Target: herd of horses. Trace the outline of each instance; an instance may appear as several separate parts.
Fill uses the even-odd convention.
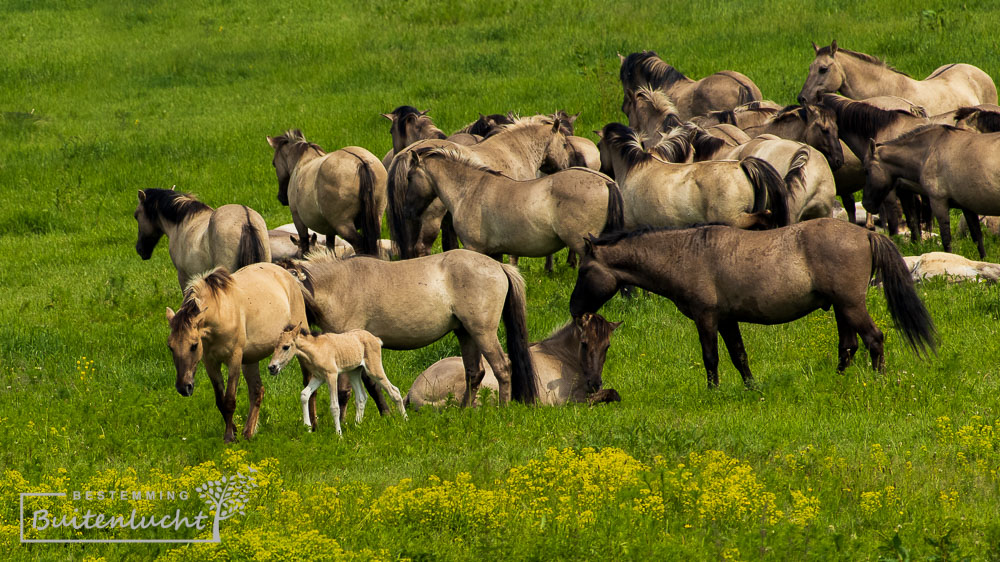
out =
[[[224,440],[235,440],[234,410],[239,377],[246,379],[251,406],[242,435],[254,435],[264,391],[258,363],[269,355],[272,375],[298,356],[303,375],[302,407],[306,426],[316,427],[315,390],[328,383],[337,431],[352,386],[360,422],[368,393],[382,414],[389,412],[383,389],[401,410],[456,401],[467,407],[477,404],[481,387],[493,388],[501,406],[510,400],[546,404],[618,401],[618,392],[603,386],[602,372],[612,333],[620,325],[597,314],[604,302],[635,287],[669,298],[697,327],[709,387],[718,386],[718,334],[747,387],[754,385],[739,323],[788,323],[819,308],[834,310],[839,338],[838,371],[849,366],[862,340],[875,370],[884,371],[884,336],[866,309],[866,293],[874,276],[882,286],[895,324],[918,356],[937,349],[933,319],[915,291],[911,268],[889,238],[855,222],[854,193],[895,234],[902,212],[913,237],[929,228],[927,208],[939,224],[943,250],[950,250],[949,208],[960,208],[981,255],[985,255],[979,216],[1000,214],[1000,132],[996,87],[987,73],[967,64],[948,64],[916,81],[872,56],[839,48],[835,42],[816,51],[796,107],[768,102],[747,75],[727,70],[693,81],[650,50],[621,57],[622,110],[630,124],[610,123],[597,132],[598,143],[574,133],[575,115],[486,114],[450,136],[436,127],[427,112],[403,105],[388,113],[393,149],[381,159],[357,145],[327,152],[295,129],[270,137],[280,203],[290,208],[292,224],[269,232],[260,215],[242,204],[213,209],[187,193],[151,188],[138,192],[136,252],[145,260],[165,233],[183,294],[179,310],[166,309],[178,393],[191,396],[197,363],[204,362],[225,426]],[[546,257],[551,270],[553,252],[569,247],[568,263],[580,269],[569,301],[569,322],[545,340],[528,344],[525,282],[515,265],[518,257]],[[427,346],[450,332],[457,337],[462,356],[441,359],[418,376],[404,400],[381,367],[381,348],[404,350]],[[840,196],[848,220],[830,218]],[[383,216],[387,215],[392,240],[381,240]],[[496,333],[501,323],[506,327],[506,353]],[[443,252],[431,253],[439,235]]]

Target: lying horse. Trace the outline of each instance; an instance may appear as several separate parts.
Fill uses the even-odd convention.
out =
[[[942,252],[931,252],[916,256],[905,256],[905,260],[914,280],[918,282],[928,278],[943,276],[954,282],[969,280],[984,281],[992,283],[1000,280],[1000,264],[970,260],[960,255]]]
[[[510,398],[527,403],[534,402],[536,393],[535,376],[527,346],[524,280],[516,269],[469,250],[459,249],[414,259],[392,262],[361,256],[340,260],[331,254],[311,255],[304,261],[294,261],[289,265],[300,279],[306,304],[324,331],[341,333],[354,329],[365,329],[381,339],[388,349],[416,349],[430,344],[451,332],[456,333],[462,353],[467,385],[463,405],[471,405],[484,373],[481,360],[484,355],[500,382],[500,402],[505,405]],[[503,352],[496,333],[502,317],[506,329],[509,358]]]
[[[622,323],[608,321],[600,315],[587,313],[571,321],[543,341],[532,343],[529,349],[535,367],[539,389],[539,402],[545,405],[559,405],[569,402],[586,402],[592,399],[598,391],[603,389],[602,373],[612,332]],[[456,398],[464,393],[465,381],[463,364],[461,357],[448,357],[435,363],[416,378],[404,402],[415,409],[428,405],[436,407],[444,406],[450,397]],[[496,392],[499,384],[488,366],[481,386]],[[608,395],[613,389],[604,389]]]
[[[135,249],[143,260],[148,260],[161,237],[166,234],[169,241],[169,254],[176,269],[180,286],[183,290],[193,277],[220,266],[234,271],[249,264],[271,260],[266,224],[260,214],[244,205],[226,205],[214,210],[191,195],[169,190],[151,188],[138,191],[138,205],[134,213],[138,226],[138,235]]]
[[[241,370],[247,383],[250,404],[243,435],[247,440],[256,433],[259,411],[264,392],[259,373],[258,362],[271,354],[285,326],[289,324],[306,324],[305,306],[299,284],[293,276],[277,265],[262,263],[246,267],[230,275],[223,267],[192,281],[185,291],[184,301],[176,313],[168,307],[165,315],[171,329],[168,341],[177,373],[176,389],[183,397],[191,396],[194,389],[193,378],[199,362],[203,361],[215,393],[216,404],[225,422],[224,440],[231,443],[235,438],[235,426],[232,419],[235,408],[236,393]],[[228,380],[223,380],[220,366],[227,366]],[[308,381],[308,373],[303,369],[304,378]]]
[[[339,375],[344,372],[349,376],[356,400],[356,423],[360,424],[363,418],[367,396],[362,380],[362,371],[368,374],[396,403],[405,420],[407,416],[400,392],[386,377],[381,360],[381,340],[364,330],[353,330],[343,334],[317,333],[312,334],[300,325],[286,326],[275,346],[268,370],[273,375],[277,375],[293,357],[298,357],[300,362],[312,375],[306,386],[300,394],[304,424],[311,429],[310,412],[310,403],[313,393],[325,383],[329,385],[331,408],[337,434],[341,436],[341,414],[337,392],[339,388]]]
[[[901,255],[889,238],[837,219],[816,219],[776,230],[746,231],[724,226],[709,226],[679,230],[654,229],[617,233],[589,240],[570,301],[570,313],[575,317],[598,311],[623,285],[634,285],[671,299],[682,313],[696,322],[710,388],[718,385],[717,334],[721,333],[731,358],[747,387],[754,385],[738,323],[778,324],[793,321],[819,308],[834,309],[840,338],[838,371],[848,367],[858,347],[857,337],[859,333],[872,358],[873,369],[884,371],[883,336],[866,309],[866,294],[873,272],[880,271],[889,311],[911,346],[918,352],[935,347],[935,329],[929,314],[919,298]]]

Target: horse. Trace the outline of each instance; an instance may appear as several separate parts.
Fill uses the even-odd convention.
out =
[[[186,288],[183,302],[176,313],[170,308],[166,307],[166,318],[170,327],[168,342],[177,374],[175,387],[182,396],[190,397],[194,390],[194,375],[199,362],[203,362],[214,389],[216,405],[225,421],[224,441],[228,443],[235,440],[234,414],[237,387],[241,371],[248,387],[249,409],[243,435],[248,440],[255,434],[264,390],[261,382],[258,362],[271,354],[284,326],[289,324],[306,323],[306,310],[299,283],[289,272],[274,264],[260,263],[245,267],[231,274],[223,266],[195,279]],[[221,365],[227,366],[227,380],[222,379]],[[308,381],[308,373],[303,369],[304,380]]]
[[[793,321],[819,308],[834,309],[839,335],[839,372],[847,368],[858,348],[858,333],[868,349],[874,370],[885,372],[883,336],[866,309],[866,294],[873,272],[880,272],[890,313],[912,349],[920,355],[936,348],[934,323],[916,292],[903,258],[889,238],[843,221],[825,217],[773,230],[747,231],[720,225],[683,229],[650,229],[615,233],[588,240],[570,301],[570,313],[574,317],[597,312],[623,284],[637,286],[672,300],[682,314],[696,322],[709,388],[718,386],[717,334],[721,333],[732,361],[748,389],[755,386],[738,323],[778,324]]]
[[[641,86],[647,85],[652,88],[663,90],[677,106],[679,116],[682,121],[686,121],[697,115],[703,115],[716,110],[727,110],[746,103],[763,99],[760,90],[751,80],[741,73],[727,70],[716,73],[696,81],[689,78],[664,61],[653,51],[630,53],[627,57],[620,56],[620,78],[624,94],[622,112],[628,114],[628,93],[635,91]]]
[[[428,114],[429,110],[420,111],[410,105],[399,106],[389,113],[381,114],[381,116],[391,121],[390,132],[392,139],[393,147],[382,159],[383,166],[387,169],[391,164],[392,158],[406,147],[415,142],[426,139],[446,139],[456,143],[470,146],[482,140],[482,135],[478,135],[461,131],[449,136],[439,129]]]
[[[278,201],[289,207],[298,233],[303,255],[309,252],[309,228],[327,236],[328,248],[333,240],[332,235],[339,235],[362,253],[377,256],[379,239],[381,232],[381,219],[386,207],[386,172],[380,161],[363,147],[349,146],[327,154],[319,145],[307,141],[300,130],[296,129],[276,137],[267,137],[268,144],[274,149],[273,163],[279,184]]]
[[[303,256],[297,235],[297,230],[294,224],[290,223],[268,230],[269,245],[271,252],[271,263],[278,263],[284,260],[301,259]],[[387,239],[378,239],[378,258],[385,260],[390,260],[398,256],[398,252],[391,240]],[[340,258],[345,258],[356,254],[355,248],[337,235],[334,240],[334,253]],[[310,247],[317,245],[325,246],[327,237],[310,230],[308,233],[310,237]]]
[[[409,183],[409,167],[412,161],[407,152],[418,148],[433,147],[451,148],[472,155],[488,167],[499,171],[516,180],[528,180],[536,178],[540,168],[548,161],[556,169],[567,169],[569,157],[560,119],[550,116],[536,116],[520,119],[474,146],[463,146],[444,140],[424,140],[409,146],[395,157],[389,171],[388,193],[392,216],[405,218],[402,222],[393,221],[390,225],[393,239],[398,245],[402,259],[428,254],[447,210],[439,200],[432,200],[430,204],[425,203],[431,188],[424,182]]]
[[[249,264],[271,260],[270,247],[264,242],[268,239],[266,224],[260,214],[246,206],[232,204],[213,209],[190,194],[170,190],[150,188],[138,191],[138,205],[133,214],[139,228],[135,250],[144,261],[150,259],[154,249],[163,235],[168,237],[169,254],[177,272],[178,281],[182,291],[196,275],[220,266],[234,271]]]
[[[835,40],[828,46],[820,48],[813,43],[815,57],[809,68],[809,73],[798,97],[799,104],[817,103],[823,94],[838,92],[849,98],[858,100],[886,95],[892,95],[907,99],[925,108],[928,114],[933,115],[961,107],[986,103],[997,104],[997,89],[991,77],[980,69],[972,65],[955,63],[943,65],[930,74],[926,79],[919,81],[889,66],[883,61],[870,55],[840,48]]]
[[[532,404],[536,397],[535,374],[527,348],[526,301],[524,282],[517,269],[470,250],[457,249],[424,257],[392,262],[361,256],[340,260],[330,253],[312,254],[303,261],[294,261],[288,264],[299,279],[307,308],[323,331],[341,333],[354,329],[364,329],[381,339],[388,349],[416,349],[430,344],[453,331],[461,347],[467,385],[462,404],[468,407],[476,395],[483,375],[481,359],[484,355],[499,380],[501,405],[512,399]],[[497,336],[497,328],[502,318],[506,330],[509,359],[504,355]]]
[[[941,276],[945,277],[951,282],[959,282],[967,280],[979,281],[994,283],[1000,280],[1000,264],[970,260],[960,255],[942,252],[931,252],[916,256],[908,256],[904,258],[915,282],[922,281],[926,279]]]
[[[912,190],[928,199],[932,213],[939,223],[942,245],[946,253],[951,251],[951,237],[949,208],[961,209],[966,218],[972,239],[976,242],[980,257],[985,258],[986,254],[978,214],[995,215],[1000,214],[1000,133],[977,133],[946,125],[931,124],[920,127],[886,143],[871,141],[865,162],[868,179],[864,192],[863,204],[870,212],[879,205],[898,179],[909,180],[899,184],[902,188]]]
[[[844,165],[844,146],[838,135],[839,131],[835,115],[830,109],[820,106],[811,105],[807,106],[786,106],[777,111],[745,109],[744,114],[755,114],[765,117],[758,124],[739,127],[751,138],[770,133],[781,138],[808,144],[818,150],[826,159],[832,172],[836,175],[837,170]],[[744,119],[745,124],[753,121]]]
[[[331,412],[334,419],[337,434],[341,435],[341,415],[337,393],[339,388],[339,375],[344,372],[349,376],[356,400],[356,423],[361,424],[367,399],[362,380],[362,372],[366,373],[393,399],[405,420],[407,416],[400,391],[386,378],[381,359],[381,340],[364,330],[353,330],[342,334],[311,333],[299,324],[286,326],[275,345],[268,369],[272,375],[277,375],[293,357],[298,357],[300,364],[304,365],[312,375],[307,384],[300,394],[304,424],[311,429],[310,404],[312,395],[324,382],[329,385],[331,401]]]
[[[713,111],[701,116],[694,117],[689,121],[704,128],[720,124],[731,124],[743,129],[754,126],[759,126],[781,111],[785,107],[770,100],[761,100],[747,103],[728,110]]]
[[[449,148],[424,147],[408,151],[408,176],[401,185],[426,184],[432,188],[422,202],[402,193],[417,211],[437,197],[452,216],[455,230],[466,248],[493,256],[505,254],[530,257],[548,256],[565,246],[578,254],[583,248],[584,235],[622,228],[622,195],[614,181],[603,174],[586,168],[570,168],[541,178],[524,181],[515,180],[485,166],[469,154]],[[390,220],[396,231],[405,229],[405,208],[393,205]]]
[[[709,222],[720,222],[743,228],[788,224],[788,193],[786,183],[773,167],[765,161],[752,157],[739,161],[716,161],[685,164],[673,163],[675,156],[664,152],[665,146],[657,146],[652,153],[643,149],[639,135],[624,125],[612,122],[599,131],[602,172],[613,176],[621,189],[624,202],[624,224],[629,229],[639,226],[681,226]]]
[[[544,340],[532,343],[529,349],[536,372],[539,389],[539,404],[554,406],[572,402],[578,403],[587,402],[600,390],[614,391],[603,387],[602,373],[612,333],[622,322],[609,322],[600,314],[584,314],[579,318],[573,319]],[[466,387],[461,357],[449,357],[438,361],[420,374],[413,383],[405,399],[407,406],[417,409],[424,406],[442,407],[452,398],[460,396]],[[497,392],[497,380],[488,366],[481,386]]]
[[[1000,106],[989,104],[982,104],[972,107],[965,107],[930,117],[930,123],[946,124],[983,133],[1000,132]]]

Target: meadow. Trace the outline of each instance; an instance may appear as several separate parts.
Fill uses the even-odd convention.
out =
[[[990,2],[729,2],[430,2],[106,2],[6,0],[0,10],[0,485],[0,547],[8,559],[463,559],[791,559],[906,560],[1000,559],[1000,408],[1000,287],[924,282],[918,288],[940,331],[939,354],[919,360],[893,329],[880,288],[869,291],[871,314],[886,333],[887,373],[873,373],[862,350],[846,373],[838,374],[834,314],[820,311],[788,325],[743,327],[743,335],[759,388],[748,392],[723,353],[719,389],[708,391],[695,328],[668,300],[653,296],[612,300],[601,313],[623,323],[612,339],[603,381],[622,395],[622,403],[601,406],[453,408],[382,418],[370,407],[361,426],[349,422],[337,440],[321,391],[319,432],[306,433],[299,417],[297,368],[268,378],[258,437],[227,446],[204,369],[199,370],[191,399],[176,393],[164,309],[182,300],[164,240],[147,263],[134,253],[136,190],[175,185],[213,206],[241,202],[259,211],[271,227],[291,221],[276,199],[277,186],[265,137],[294,127],[325,148],[359,145],[381,157],[392,146],[383,114],[404,103],[426,109],[444,131],[459,129],[482,113],[580,111],[578,135],[623,120],[617,55],[651,48],[691,77],[731,68],[749,75],[769,99],[792,104],[814,54],[809,41],[871,53],[920,78],[947,62],[968,62],[1000,77],[996,28],[1000,7]],[[185,489],[252,467],[258,473],[244,513],[223,523],[221,545],[119,544],[20,544],[18,523],[19,493],[74,490]],[[530,334],[538,340],[566,322],[574,275],[562,252],[555,273],[544,272],[541,259],[523,259]],[[459,350],[450,336],[422,350],[385,353],[386,374],[403,390],[430,364]],[[935,240],[916,245],[897,239],[904,255],[941,249]],[[1000,239],[987,237],[988,261],[1000,262]],[[972,242],[960,238],[953,251],[975,259]],[[109,502],[100,509],[129,511],[134,502]],[[247,406],[242,388],[237,405],[239,426]],[[161,507],[136,502],[141,513]]]

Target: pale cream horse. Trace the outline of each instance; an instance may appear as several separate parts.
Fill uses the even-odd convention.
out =
[[[176,270],[179,283],[182,289],[197,275],[219,266],[232,270],[254,263],[271,261],[266,224],[259,213],[243,205],[225,205],[214,210],[191,195],[170,190],[150,188],[138,191],[138,205],[133,215],[139,228],[135,250],[143,260],[148,260],[163,234],[168,237],[169,253]]]
[[[973,106],[979,104],[996,104],[998,100],[996,87],[991,77],[979,68],[968,64],[954,63],[941,66],[923,80],[916,80],[894,69],[873,56],[840,48],[834,40],[830,46],[820,48],[814,44],[815,57],[809,68],[809,73],[798,97],[799,103],[817,103],[823,94],[838,92],[849,98],[859,100],[886,95],[898,96],[925,108],[928,115],[935,115],[965,106]]]
[[[969,280],[994,283],[1000,280],[1000,264],[970,260],[960,255],[942,252],[931,252],[916,256],[907,256],[903,258],[913,277],[914,281],[918,282],[930,278],[942,276],[947,278],[951,282],[959,282]]]
[[[267,137],[268,144],[274,149],[273,163],[279,184],[278,201],[289,206],[303,254],[309,251],[309,229],[328,236],[328,246],[332,248],[333,235],[339,235],[362,254],[378,255],[378,242],[381,232],[381,222],[386,206],[386,172],[380,161],[366,149],[352,145],[327,154],[320,146],[306,140],[301,131],[296,129],[276,137]]]
[[[338,396],[339,375],[343,373],[349,376],[356,403],[356,423],[361,424],[367,399],[367,395],[362,380],[362,372],[366,372],[382,390],[388,393],[398,407],[403,419],[407,416],[400,391],[386,378],[381,359],[382,340],[364,330],[353,330],[343,334],[325,333],[310,334],[301,324],[286,327],[275,346],[268,370],[273,375],[277,375],[293,357],[298,357],[300,363],[308,369],[312,376],[300,394],[304,424],[311,429],[310,412],[311,399],[316,390],[325,383],[329,385],[331,409],[337,434],[341,436],[341,415]]]
[[[257,363],[271,354],[285,326],[289,324],[307,324],[304,300],[298,282],[290,273],[274,264],[260,263],[243,268],[230,275],[223,267],[192,281],[185,291],[184,301],[176,313],[168,307],[165,315],[171,329],[168,341],[177,373],[175,387],[182,396],[190,397],[194,390],[194,376],[199,362],[203,362],[213,387],[216,405],[223,417],[225,424],[224,440],[231,443],[236,438],[233,420],[240,372],[248,385],[249,409],[243,433],[244,438],[250,439],[257,430],[259,411],[264,392]],[[221,365],[227,366],[228,378],[222,379]],[[304,379],[308,376],[303,368]]]

